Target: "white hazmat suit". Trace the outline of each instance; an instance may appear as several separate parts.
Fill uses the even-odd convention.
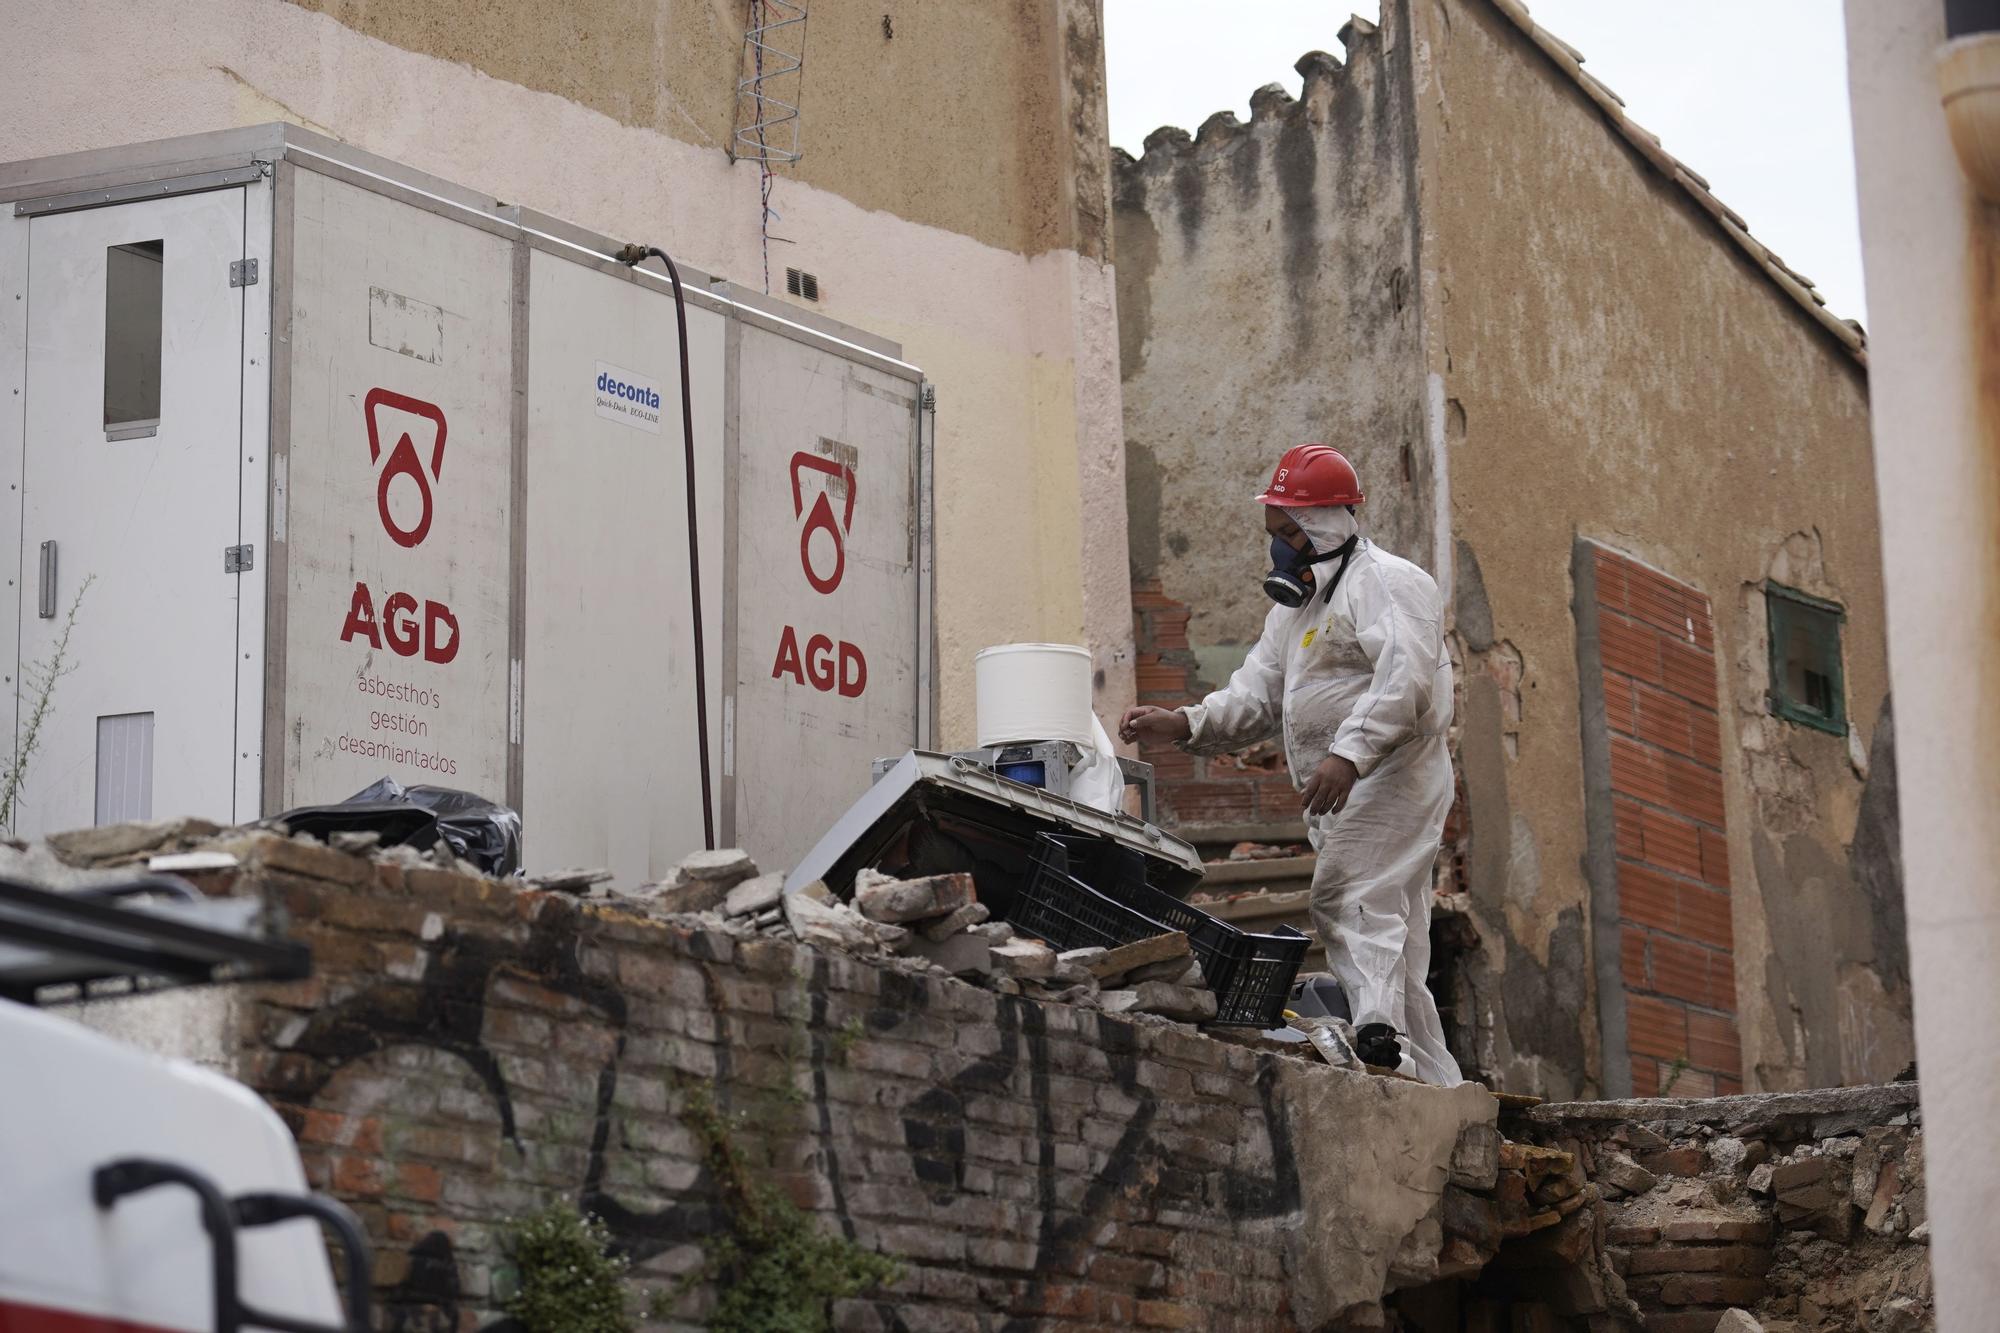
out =
[[[1317,861],[1312,886],[1311,913],[1335,976],[1350,1001],[1355,1026],[1386,1022],[1399,1034],[1403,1072],[1446,1087],[1464,1081],[1446,1045],[1434,1000],[1427,987],[1432,872],[1454,788],[1446,738],[1453,707],[1451,665],[1443,644],[1440,590],[1424,570],[1361,539],[1329,599],[1324,590],[1341,566],[1338,558],[1314,565],[1313,593],[1301,607],[1271,609],[1258,644],[1225,686],[1184,711],[1192,730],[1183,747],[1199,755],[1236,751],[1282,731],[1290,770],[1299,787],[1330,753],[1350,759],[1360,775],[1341,810],[1306,820]],[[1285,510],[1321,553],[1335,550],[1357,533],[1354,517],[1343,507]]]

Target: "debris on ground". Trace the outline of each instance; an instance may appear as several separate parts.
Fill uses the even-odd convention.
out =
[[[456,856],[477,866],[483,874],[505,878],[521,872],[521,819],[514,809],[467,791],[423,785],[407,787],[386,776],[337,804],[295,808],[266,821],[266,826],[285,833],[317,836],[336,848],[341,834],[375,835],[382,845],[407,844],[421,850],[444,843]],[[362,847],[351,843],[342,849],[360,852]]]
[[[1344,1019],[1324,1016],[1306,1016],[1288,1010],[1285,1015],[1287,1023],[1294,1029],[1305,1033],[1310,1044],[1333,1067],[1363,1072],[1367,1067],[1355,1049],[1355,1037],[1352,1025]]]
[[[787,937],[884,961],[894,967],[932,972],[1009,994],[1197,1024],[1214,1018],[1219,1008],[1185,932],[1168,932],[1113,949],[1091,948],[1062,951],[991,916],[970,873],[950,873],[903,879],[866,869],[855,875],[852,901],[839,900],[821,881],[786,896],[783,874],[763,873],[746,852],[729,849],[692,854],[660,882],[629,888],[609,884],[603,871],[568,871],[531,880],[533,886],[616,902],[620,907],[659,916],[692,916],[709,928]]]
[[[852,900],[842,900],[820,880],[786,895],[784,873],[767,873],[741,848],[692,852],[658,882],[621,885],[603,868],[577,867],[515,880],[524,889],[556,893],[653,917],[679,917],[729,934],[780,936],[865,957],[898,969],[951,977],[998,992],[1087,1007],[1154,1022],[1205,1023],[1217,1018],[1219,1003],[1186,933],[1172,930],[1114,948],[1059,949],[994,917],[971,874],[959,872],[903,878],[865,869],[854,875]],[[80,882],[103,870],[144,865],[185,876],[209,894],[227,893],[241,859],[282,869],[288,860],[342,853],[401,865],[405,870],[434,869],[485,877],[485,869],[455,854],[451,842],[441,837],[425,848],[352,826],[289,834],[267,825],[228,830],[200,821],[181,820],[85,831],[10,851],[27,878],[50,883]],[[1230,1040],[1253,1041],[1255,1030],[1216,1028],[1213,1032]],[[1299,1044],[1270,1043],[1291,1058],[1314,1058]]]
[[[576,868],[530,877],[527,882],[534,888],[545,891],[583,894],[598,885],[611,881],[614,877],[609,870]],[[336,835],[336,839],[355,835]],[[336,841],[334,845],[338,847],[340,843]]]

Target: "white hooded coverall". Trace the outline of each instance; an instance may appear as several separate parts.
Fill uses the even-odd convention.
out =
[[[1446,1045],[1434,1000],[1427,987],[1432,872],[1454,787],[1446,737],[1453,710],[1451,665],[1442,640],[1440,593],[1427,572],[1360,539],[1330,599],[1324,590],[1341,565],[1338,557],[1313,566],[1316,584],[1300,608],[1272,607],[1258,644],[1224,687],[1184,710],[1192,730],[1183,748],[1201,755],[1240,750],[1282,731],[1294,786],[1301,786],[1330,752],[1351,760],[1360,776],[1341,810],[1306,821],[1317,856],[1310,911],[1334,973],[1351,1004],[1353,1024],[1387,1023],[1400,1035],[1404,1072],[1447,1087],[1464,1081]],[[1345,508],[1287,509],[1319,553],[1337,549],[1357,528]]]

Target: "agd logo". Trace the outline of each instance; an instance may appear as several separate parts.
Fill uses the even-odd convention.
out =
[[[446,420],[440,407],[379,387],[366,394],[364,407],[371,463],[381,464],[381,417],[384,406],[430,422],[436,427],[430,450],[429,480],[409,430],[404,430],[390,454],[388,464],[381,469],[377,487],[378,512],[386,532],[400,545],[410,549],[422,543],[432,523],[433,497],[430,480],[440,480],[447,432]],[[405,528],[397,523],[390,506],[390,485],[399,475],[413,479],[420,497],[420,516],[413,526]]]
[[[378,386],[364,397],[364,411],[370,462],[379,469],[375,490],[377,514],[387,535],[400,547],[412,550],[423,543],[431,530],[435,502],[432,483],[440,482],[447,432],[446,416],[440,407]],[[425,660],[440,665],[453,661],[459,648],[459,625],[446,604],[427,599],[421,603],[409,592],[388,591],[382,601],[379,621],[373,596],[365,581],[356,581],[340,636],[342,643],[361,639],[377,650],[385,648],[403,657],[413,657],[421,652]],[[399,413],[435,428],[429,439],[428,469],[410,429],[403,429],[383,463],[383,418],[390,412]],[[400,523],[391,501],[392,484],[400,477],[415,483],[418,505],[414,523]]]
[[[845,569],[845,536],[851,529],[856,493],[856,480],[853,468],[821,456],[800,452],[794,454],[790,464],[791,486],[795,518],[805,513],[801,485],[803,471],[813,469],[836,479],[845,495],[843,513],[837,526],[834,520],[832,502],[834,488],[830,486],[818,494],[800,536],[800,557],[805,576],[813,588],[822,594],[831,594],[839,585]],[[811,547],[815,532],[825,532],[832,538],[833,564],[830,574],[821,575],[813,563]]]
[[[831,595],[839,586],[845,574],[845,545],[852,528],[857,488],[855,467],[835,459],[800,451],[790,459],[791,493],[795,519],[803,518],[799,546],[800,564],[807,583],[820,595]],[[781,633],[772,678],[787,677],[825,693],[836,691],[843,697],[859,697],[866,688],[867,674],[865,656],[857,646],[819,633],[809,636],[802,656],[795,627],[786,625]],[[815,498],[808,513],[802,485],[805,472],[825,473],[829,483]],[[823,571],[814,559],[815,533],[824,533],[832,542],[831,566]],[[833,501],[837,493],[842,498],[841,514],[836,521]]]

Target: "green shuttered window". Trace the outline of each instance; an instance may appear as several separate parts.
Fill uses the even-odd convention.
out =
[[[1836,604],[1769,581],[1764,586],[1768,616],[1772,713],[1793,722],[1839,735],[1847,734],[1840,635],[1845,610]]]

